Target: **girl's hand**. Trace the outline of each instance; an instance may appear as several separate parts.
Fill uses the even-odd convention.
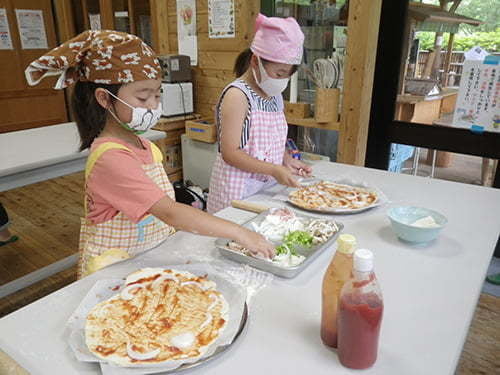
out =
[[[245,228],[241,232],[240,238],[236,239],[238,243],[247,249],[254,256],[272,259],[275,255],[275,250],[274,246],[261,235]]]
[[[299,160],[293,158],[289,155],[288,155],[284,157],[283,161],[283,165],[289,169],[295,175],[297,175],[303,177],[307,177],[311,176],[312,170],[311,166],[310,166],[303,162]]]
[[[273,171],[272,175],[277,181],[279,183],[286,186],[298,188],[300,185],[297,180],[293,177],[292,171],[290,168],[283,166],[279,165],[275,165],[273,169]]]

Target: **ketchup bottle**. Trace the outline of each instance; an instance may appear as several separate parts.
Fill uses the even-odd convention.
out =
[[[373,254],[370,250],[360,249],[354,252],[353,265],[353,271],[350,280],[345,283],[341,291],[338,316],[338,353],[340,362],[346,367],[354,369],[363,369],[371,367],[375,363],[377,356],[379,335],[383,312],[383,301],[382,294],[373,270]]]
[[[322,287],[322,305],[321,328],[321,338],[324,344],[330,347],[337,348],[337,319],[338,303],[341,290],[344,284],[349,278],[351,274],[353,265],[353,256],[356,246],[356,241],[355,237],[349,234],[343,234],[339,236],[337,250],[333,258],[324,275]]]

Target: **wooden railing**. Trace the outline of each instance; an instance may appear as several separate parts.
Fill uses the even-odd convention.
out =
[[[444,72],[446,51],[441,51],[440,67],[440,71],[439,78],[440,82],[444,82],[445,76],[449,74],[448,85],[451,86],[459,86],[462,73],[464,59],[464,51],[453,51],[451,57],[449,70],[446,72]],[[421,77],[422,73],[430,55],[430,51],[424,50],[419,51],[417,68],[416,77]],[[500,55],[499,51],[494,53],[494,55]]]

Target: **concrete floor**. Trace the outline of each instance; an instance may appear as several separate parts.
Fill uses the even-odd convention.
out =
[[[435,174],[435,178],[476,185],[481,185],[481,179],[482,157],[453,153],[450,167],[442,168],[436,167]],[[420,160],[418,168],[418,176],[429,176],[431,171],[431,166],[426,164],[425,162],[427,158],[427,150],[421,148],[420,156]],[[410,158],[405,164],[405,168],[411,168],[412,164],[412,160]]]

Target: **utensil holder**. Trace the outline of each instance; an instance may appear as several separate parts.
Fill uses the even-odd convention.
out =
[[[315,96],[315,121],[320,123],[338,122],[338,111],[340,91],[338,88],[317,88]]]
[[[310,106],[312,106],[308,103],[303,102],[291,103],[287,101],[284,102],[285,108],[285,114],[291,118],[300,119],[306,118],[310,117]]]

